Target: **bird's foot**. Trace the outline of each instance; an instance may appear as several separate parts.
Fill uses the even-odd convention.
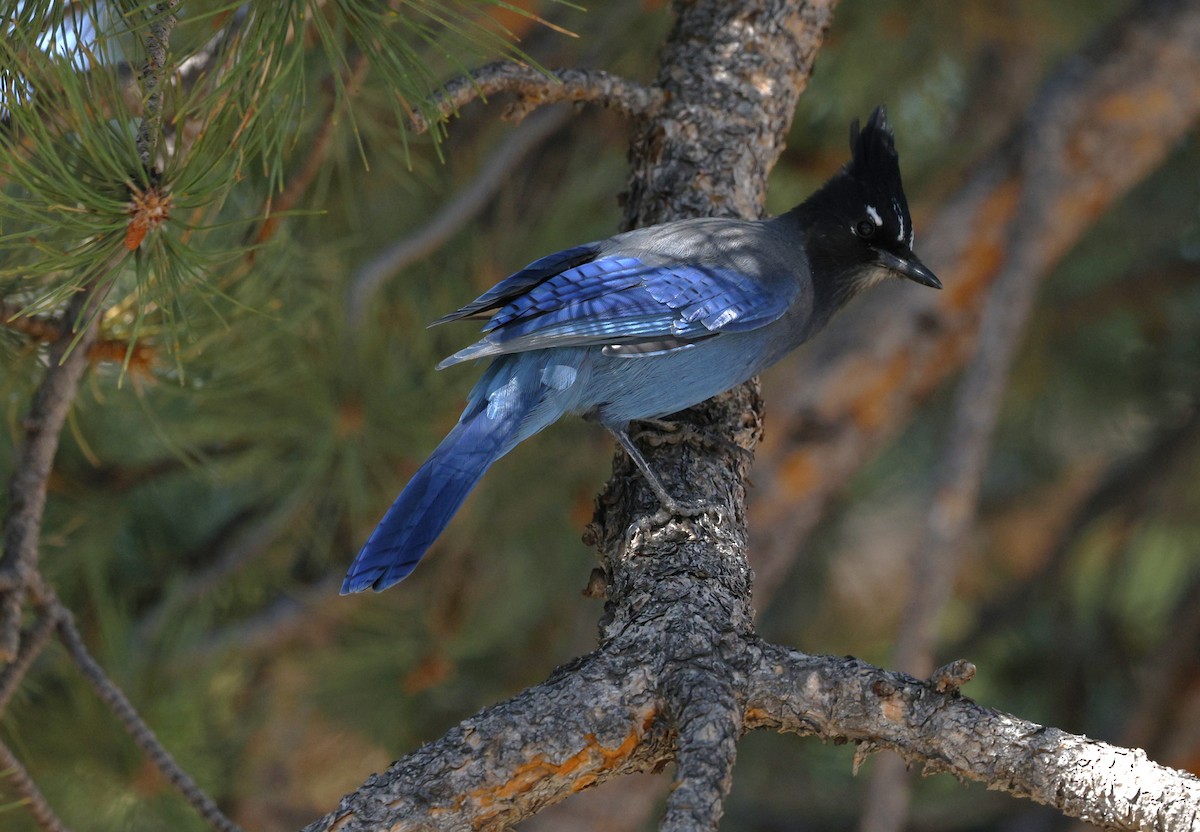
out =
[[[654,530],[663,528],[674,519],[679,518],[691,519],[702,517],[711,518],[711,522],[718,527],[733,522],[732,514],[724,505],[706,502],[684,503],[676,500],[665,493],[659,493],[660,507],[655,513],[640,517],[628,526],[625,533],[622,549],[622,554],[629,551],[636,541]]]

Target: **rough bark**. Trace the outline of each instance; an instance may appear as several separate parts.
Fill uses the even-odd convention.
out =
[[[736,742],[741,735],[745,684],[734,664],[752,630],[744,505],[745,470],[760,431],[761,407],[756,384],[748,384],[686,413],[680,431],[638,438],[662,479],[679,499],[714,507],[701,517],[655,524],[657,500],[623,455],[617,455],[613,479],[600,497],[591,535],[600,548],[608,595],[599,650],[511,701],[485,710],[444,737],[374,777],[310,829],[501,828],[612,774],[653,769],[672,759],[677,763],[676,787],[668,804],[665,829],[715,829],[729,785]],[[753,217],[762,215],[767,173],[778,157],[799,96],[831,18],[834,0],[801,4],[772,0],[738,3],[702,0],[677,3],[677,22],[665,48],[657,84],[664,94],[661,109],[640,124],[631,151],[633,169],[625,202],[627,227],[695,216],[714,215]]]
[[[746,468],[762,431],[758,384],[751,382],[675,417],[672,430],[658,426],[635,438],[676,499],[709,508],[696,518],[661,520],[656,498],[620,452],[588,533],[603,564],[591,587],[607,595],[598,650],[556,671],[547,681],[482,712],[368,780],[308,830],[500,829],[572,793],[620,774],[657,770],[674,761],[676,773],[662,829],[715,829],[720,818],[739,737],[748,729],[766,727],[894,748],[939,770],[951,770],[1117,829],[1191,829],[1186,810],[1200,800],[1196,778],[1151,764],[1136,752],[1114,749],[981,708],[958,694],[966,670],[941,672],[936,682],[923,682],[848,659],[816,657],[762,643],[753,631],[744,501]],[[641,121],[633,145],[624,223],[629,227],[698,215],[759,216],[766,182],[836,1],[796,4],[773,0],[681,0],[656,85],[663,91],[662,107]],[[1003,169],[994,170],[970,192],[973,219],[989,204],[1000,224],[983,232],[984,249],[972,256],[997,257],[1011,198]],[[969,316],[973,290],[969,287],[946,292],[953,315]],[[918,313],[906,313],[904,337],[920,326]],[[1133,798],[1134,777],[1146,777],[1147,789]],[[949,251],[965,251],[965,239],[956,236]]]
[[[748,725],[816,735],[828,740],[859,742],[856,764],[872,752],[888,747],[912,762],[924,763],[924,774],[946,772],[1057,808],[1064,814],[1112,830],[1200,830],[1200,778],[1155,764],[1141,750],[1121,748],[988,709],[962,696],[955,687],[939,693],[938,684],[875,668],[851,658],[818,657],[767,644],[749,678]]]

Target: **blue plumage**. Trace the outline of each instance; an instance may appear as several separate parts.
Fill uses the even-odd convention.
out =
[[[598,250],[593,244],[575,247],[540,258],[498,284],[470,304],[433,322],[430,326],[470,317],[503,304],[540,284],[548,278],[587,262],[595,257]]]
[[[495,358],[473,390],[458,424],[417,472],[360,551],[343,582],[342,593],[385,589],[408,575],[491,464],[519,443],[571,412],[601,423],[622,440],[668,510],[677,506],[630,442],[625,428],[630,420],[654,418],[684,409],[751,377],[815,334],[847,299],[882,275],[893,274],[939,288],[938,281],[911,251],[912,227],[900,181],[898,160],[882,108],[876,109],[864,130],[852,127],[853,160],[802,205],[772,220],[692,219],[633,231],[540,258],[436,324],[493,312],[482,339],[444,360],[439,368],[484,356]]]

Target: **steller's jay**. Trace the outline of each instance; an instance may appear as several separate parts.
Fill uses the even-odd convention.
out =
[[[700,217],[636,230],[539,258],[468,304],[434,323],[490,316],[480,340],[439,363],[440,368],[477,358],[496,357],[470,393],[458,423],[409,482],[356,557],[342,585],[342,593],[385,589],[409,575],[489,466],[520,443],[571,412],[605,425],[636,462],[668,512],[681,512],[632,442],[626,430],[630,421],[656,418],[687,408],[749,379],[816,334],[839,308],[863,289],[889,276],[902,276],[937,289],[941,282],[912,252],[914,236],[891,130],[883,107],[877,107],[861,131],[856,120],[851,127],[851,161],[803,203],[779,217],[758,221]]]

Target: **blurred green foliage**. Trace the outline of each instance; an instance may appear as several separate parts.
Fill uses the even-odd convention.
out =
[[[466,107],[441,140],[402,134],[402,109],[459,68],[511,50],[503,27],[518,25],[486,4],[455,3],[459,36],[409,2],[398,19],[364,16],[367,3],[287,4],[238,31],[274,62],[265,77],[235,66],[226,86],[172,92],[173,130],[219,105],[230,117],[193,142],[164,149],[177,204],[145,256],[114,269],[104,336],[148,349],[145,365],[95,364],[72,413],[52,483],[40,564],[77,616],[92,649],[177,757],[248,829],[296,829],[392,759],[593,646],[599,603],[579,597],[594,559],[578,539],[612,454],[608,438],[578,420],[560,424],[497,464],[411,580],[382,596],[337,597],[341,573],[390,500],[455,419],[473,373],[431,368],[470,337],[468,329],[424,326],[537,255],[616,232],[630,127],[612,114],[584,110],[508,177],[503,191],[435,253],[388,281],[361,322],[348,322],[345,298],[358,269],[386,246],[412,233],[471,178],[508,131],[497,104]],[[981,667],[970,695],[1036,720],[1116,741],[1144,692],[1139,670],[1169,645],[1180,599],[1197,578],[1200,443],[1183,441],[1173,462],[1145,475],[1141,489],[1081,525],[1051,575],[1020,561],[1021,522],[1054,526],[1053,497],[1141,454],[1188,419],[1199,394],[1200,150],[1193,139],[1098,224],[1049,281],[1012,381],[984,492],[984,522],[944,638]],[[916,214],[927,213],[1019,116],[1041,77],[1126,6],[1116,1],[848,0],[841,6],[771,186],[771,210],[790,208],[844,160],[847,124],[881,101],[890,104]],[[44,110],[19,111],[10,130],[60,155],[22,155],[16,142],[1,139],[0,297],[34,311],[52,308],[86,276],[79,263],[116,247],[125,231],[125,196],[104,190],[135,175],[131,109],[94,122],[78,115],[84,96],[123,101],[104,72],[70,73],[25,40],[0,50],[5,71],[67,79],[78,146],[46,134]],[[869,530],[917,523],[950,397],[938,393],[902,438],[856,477],[760,620],[767,638],[886,662],[900,598],[877,598],[878,615],[864,616],[845,590],[847,562],[874,569],[895,552],[862,544]],[[205,828],[147,764],[56,648],[48,650],[0,727],[66,823],[89,829]],[[847,829],[855,822],[863,781],[850,777],[851,750],[783,737],[750,736],[743,745],[724,830]],[[648,80],[671,20],[664,3],[612,0],[587,7],[535,2],[534,10],[580,38],[522,22],[519,49],[545,66],[598,66]],[[913,829],[1031,828],[1037,808],[937,777],[918,784]],[[0,328],[1,467],[7,470],[44,352],[16,330]],[[238,4],[184,2],[171,48],[176,57],[199,51]],[[307,189],[265,244],[255,242],[266,210],[300,174],[325,129],[330,143]],[[0,810],[4,828],[33,828],[18,806]],[[371,67],[353,89],[347,80],[361,51]],[[1016,586],[1022,603],[980,617]],[[773,386],[796,382],[784,367],[767,377],[768,408]],[[240,134],[241,119],[265,107],[271,114]],[[152,4],[121,3],[126,15],[153,15]],[[54,212],[34,199],[52,180]],[[84,156],[110,169],[78,176]],[[112,46],[118,57],[136,50],[135,37]]]

